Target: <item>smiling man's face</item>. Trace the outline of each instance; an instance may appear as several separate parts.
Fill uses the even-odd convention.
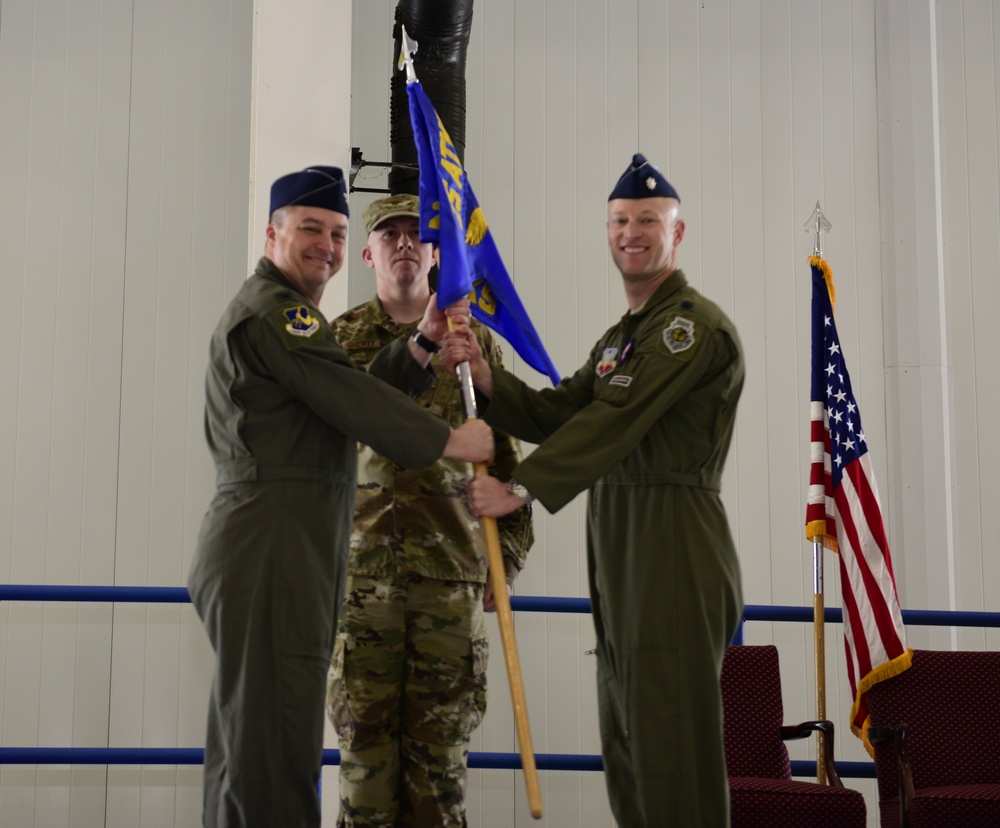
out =
[[[265,254],[285,277],[317,305],[327,283],[342,266],[347,247],[348,219],[341,213],[319,207],[289,206],[275,211],[267,228]]]
[[[684,223],[678,216],[679,203],[676,199],[664,197],[652,197],[643,199],[614,199],[608,204],[608,239],[612,257],[626,282],[638,282],[659,283],[669,276],[676,267],[677,246],[684,236]]]

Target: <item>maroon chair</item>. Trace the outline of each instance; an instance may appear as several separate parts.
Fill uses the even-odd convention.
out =
[[[870,727],[868,736],[874,747],[881,822],[882,828],[941,828],[946,825],[967,828],[995,828],[1000,825],[1000,652],[962,652],[914,650],[911,667],[897,676],[874,685],[868,692]]]
[[[830,721],[808,721],[792,726],[784,726],[778,651],[773,645],[759,646],[730,646],[723,661],[721,679],[724,713],[724,734],[731,803],[731,828],[866,828],[866,805],[861,793],[843,786],[833,760],[834,727]],[[826,769],[827,785],[793,780],[785,740],[805,738],[818,731],[825,732],[825,755],[818,760]]]

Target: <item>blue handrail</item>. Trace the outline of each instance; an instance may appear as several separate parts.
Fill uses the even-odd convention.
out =
[[[0,748],[0,764],[67,765],[95,764],[100,765],[198,765],[203,763],[204,752],[201,748],[27,747],[17,748]],[[598,755],[556,754],[540,753],[534,755],[538,770],[603,771],[602,758]],[[488,752],[470,752],[468,766],[474,769],[522,769],[520,753]],[[837,769],[842,777],[874,778],[874,763],[837,761]],[[816,773],[816,761],[791,761],[793,777],[814,777]],[[335,749],[324,749],[322,765],[339,765],[341,752]]]
[[[155,603],[189,603],[190,597],[185,587],[56,585],[22,585],[0,584],[0,601],[53,601],[78,602]],[[928,610],[903,610],[902,616],[904,623],[910,625],[937,626],[1000,627],[1000,612]],[[512,596],[511,609],[518,611],[559,613],[590,613],[589,598],[540,596]],[[756,605],[744,605],[743,620],[748,621],[810,622],[813,618],[813,608],[805,606]],[[824,610],[824,620],[829,623],[841,623],[842,617],[841,608],[831,607]]]
[[[0,747],[0,764],[129,764],[185,765],[203,763],[203,748],[37,747]],[[39,601],[149,603],[190,603],[189,591],[183,587],[72,585],[22,585],[0,584],[0,601]],[[904,624],[932,626],[1000,627],[1000,613],[923,610],[901,610]],[[512,596],[511,609],[517,611],[564,613],[589,613],[591,609],[588,598],[534,596]],[[755,605],[744,605],[743,621],[779,621],[808,622],[813,620],[813,607]],[[603,770],[602,760],[599,755],[535,754],[538,770]],[[519,753],[469,752],[469,768],[512,769],[522,768]],[[837,769],[842,778],[875,778],[874,762],[837,761]],[[793,777],[812,777],[816,776],[816,762],[793,760],[791,764]],[[824,621],[838,624],[843,619],[840,608],[824,608]],[[339,750],[327,749],[323,753],[323,765],[339,765]],[[742,626],[737,638],[742,641]]]

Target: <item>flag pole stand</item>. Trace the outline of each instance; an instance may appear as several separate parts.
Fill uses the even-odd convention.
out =
[[[528,799],[529,809],[533,818],[540,819],[543,815],[543,807],[529,723],[512,616],[496,519],[491,516],[480,516],[480,520],[487,548],[488,574],[493,591],[511,694],[515,725]],[[469,362],[459,363],[456,369],[462,394],[465,415],[468,420],[477,419],[477,412]],[[489,474],[486,463],[474,463],[475,473]]]

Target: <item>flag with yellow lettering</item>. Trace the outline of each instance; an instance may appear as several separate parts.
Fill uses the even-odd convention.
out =
[[[440,254],[437,302],[439,307],[445,307],[466,296],[470,297],[472,315],[505,338],[525,362],[557,384],[560,378],[515,290],[449,135],[418,80],[412,80],[407,86],[410,114],[418,156],[421,241],[437,243]]]

